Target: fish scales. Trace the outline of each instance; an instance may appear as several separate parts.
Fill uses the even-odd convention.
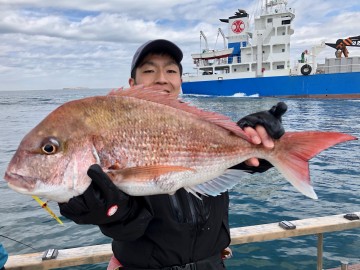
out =
[[[171,194],[183,187],[192,192],[216,188],[210,194],[218,194],[233,186],[234,180],[226,184],[213,182],[229,168],[251,157],[265,158],[270,162],[297,188],[307,196],[315,198],[316,196],[311,186],[308,170],[308,160],[321,151],[339,142],[356,139],[350,135],[334,132],[310,132],[286,133],[281,139],[276,141],[274,149],[267,149],[262,146],[249,143],[249,139],[237,125],[225,116],[210,112],[205,112],[184,103],[169,95],[165,95],[153,89],[129,90],[105,96],[91,97],[65,103],[51,113],[23,138],[4,176],[10,187],[21,193],[45,197],[60,202],[66,202],[73,196],[83,193],[92,181],[86,173],[90,165],[98,163],[120,189],[131,195]]]
[[[106,100],[103,108],[90,104],[85,105],[88,107],[96,107],[101,112],[94,111],[92,115],[107,115],[98,119],[97,123],[92,122],[90,126],[98,130],[104,130],[94,142],[101,159],[106,160],[111,156],[114,157],[119,156],[119,152],[115,151],[119,148],[124,154],[120,156],[125,156],[132,159],[126,163],[126,167],[133,166],[142,166],[158,164],[164,164],[164,162],[170,162],[177,165],[188,165],[183,162],[194,163],[199,160],[198,156],[211,160],[212,156],[224,155],[235,155],[239,152],[241,144],[250,146],[250,144],[243,140],[239,140],[228,131],[214,125],[210,125],[200,119],[195,119],[189,114],[185,112],[179,113],[179,111],[170,107],[164,112],[163,106],[153,103],[145,102],[146,109],[144,111],[143,106],[136,106],[137,100],[113,97],[97,97]],[[229,137],[236,139],[229,141]],[[135,102],[134,106],[128,105]],[[150,110],[152,113],[145,113]],[[89,99],[89,103],[94,102]],[[83,127],[80,132],[84,132]],[[104,111],[110,112],[104,114]],[[122,106],[125,102],[126,106]],[[117,107],[122,108],[116,110]]]

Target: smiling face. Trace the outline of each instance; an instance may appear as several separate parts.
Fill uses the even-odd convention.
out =
[[[138,85],[142,84],[147,87],[150,86],[156,86],[162,90],[176,95],[180,94],[180,90],[182,81],[179,66],[174,59],[170,56],[166,54],[148,54],[142,61],[136,69],[135,74],[135,78],[130,78],[129,81],[130,86]]]

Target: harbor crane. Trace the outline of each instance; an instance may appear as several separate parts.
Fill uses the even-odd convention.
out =
[[[349,53],[347,49],[347,46],[360,47],[360,34],[359,36],[349,37],[345,39],[339,39],[335,42],[337,43],[324,43],[327,45],[335,49],[337,49],[336,50],[335,54],[337,58],[341,58],[341,57],[343,53],[344,57],[348,57],[349,55]]]

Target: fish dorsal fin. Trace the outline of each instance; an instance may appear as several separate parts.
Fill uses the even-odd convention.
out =
[[[229,169],[222,175],[216,178],[201,184],[191,187],[186,187],[185,189],[189,192],[195,195],[196,193],[207,196],[208,195],[213,196],[217,196],[226,191],[232,188],[237,184],[239,183],[241,178],[248,173],[245,173],[247,172],[236,170],[231,170]]]
[[[177,98],[177,95],[166,92],[157,87],[146,87],[139,85],[126,89],[121,88],[116,90],[112,90],[108,95],[112,96],[116,96],[131,97],[169,106],[192,114],[196,116],[201,119],[208,121],[221,127],[250,142],[249,136],[234,122],[228,117],[224,115],[213,112],[208,112],[192,106]]]

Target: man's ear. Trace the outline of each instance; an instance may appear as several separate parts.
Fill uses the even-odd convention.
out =
[[[133,78],[129,78],[129,86],[132,87],[135,85],[135,79]]]

